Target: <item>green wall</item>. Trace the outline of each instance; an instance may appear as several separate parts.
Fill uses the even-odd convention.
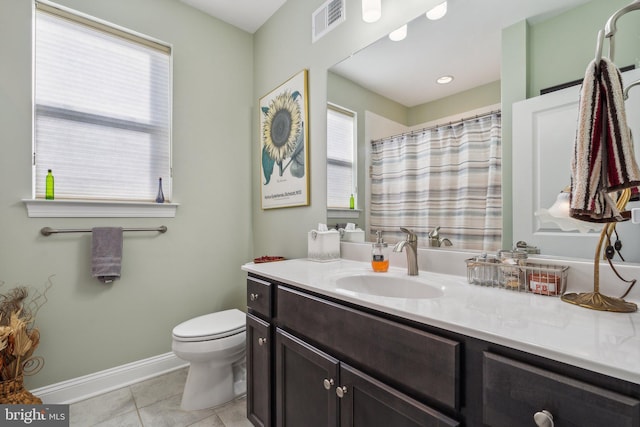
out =
[[[410,108],[408,114],[408,122],[409,126],[413,126],[473,110],[500,103],[500,97],[501,83],[500,80],[470,89],[447,97]]]
[[[328,72],[327,91],[327,101],[356,112],[359,120],[359,135],[364,135],[364,112],[368,110],[391,120],[407,125],[409,109],[405,106],[373,92],[343,77],[332,72]]]
[[[254,107],[252,157],[253,184],[252,201],[254,255],[280,255],[290,258],[307,257],[307,232],[326,220],[326,127],[327,71],[331,66],[368,45],[437,4],[440,0],[403,0],[401,9],[396,2],[382,1],[383,18],[375,24],[366,24],[361,19],[360,1],[346,1],[346,21],[315,43],[311,41],[311,15],[323,2],[313,0],[288,0],[278,11],[254,36]],[[260,162],[258,108],[258,99],[304,68],[309,70],[309,142],[310,206],[263,210],[260,201]]]
[[[542,22],[531,25],[529,37],[528,62],[529,81],[527,87],[527,97],[539,96],[541,89],[583,78],[587,64],[594,59],[598,30],[603,29],[609,16],[619,9],[629,4],[631,0],[596,0]],[[634,12],[622,16],[617,22],[618,30],[615,35],[615,63],[620,67],[631,65],[640,66],[640,13]],[[604,53],[608,53],[608,43],[604,43]]]
[[[180,203],[176,218],[28,218],[21,199],[31,198],[31,44],[32,2],[25,0],[1,0],[0,5],[0,36],[5,42],[0,45],[0,136],[2,143],[0,162],[0,280],[5,282],[0,292],[20,283],[41,289],[48,276],[53,275],[48,301],[38,313],[37,324],[41,331],[41,345],[35,353],[45,359],[44,369],[26,381],[32,389],[169,352],[172,327],[189,318],[225,308],[244,307],[245,279],[239,265],[251,260],[251,128],[254,93],[252,86],[253,50],[251,35],[174,0],[59,0],[61,4],[170,43],[174,49],[173,143],[174,201]],[[90,277],[90,234],[39,236],[40,227],[89,228],[96,226],[150,227],[168,225],[168,232],[162,235],[151,233],[127,233],[124,238],[122,279],[106,286]]]
[[[347,21],[316,43],[311,43],[311,23],[307,18],[321,3],[308,1],[289,1],[255,34],[254,49],[254,98],[258,98],[303,68],[310,69],[310,158],[311,206],[264,211],[260,208],[258,120],[254,117],[252,158],[254,254],[268,253],[294,257],[306,257],[306,232],[325,220],[326,188],[326,167],[325,156],[326,122],[325,111],[327,84],[326,70],[331,66],[386,34],[437,2],[406,2],[402,11],[394,10],[393,2],[383,2],[383,20],[373,24],[364,24],[359,18],[358,2],[347,2]],[[505,204],[503,245],[510,248],[517,236],[512,236],[511,212],[512,208],[511,184],[513,177],[511,161],[511,104],[539,93],[539,89],[581,78],[593,55],[597,30],[604,27],[607,18],[616,10],[628,4],[629,0],[595,0],[590,3],[543,21],[531,23],[523,21],[503,30],[500,96],[503,107],[503,187]],[[638,63],[637,57],[640,52],[637,46],[640,12],[621,17],[619,22],[617,64]]]
[[[503,248],[511,248],[514,242],[512,212],[514,202],[512,188],[513,169],[511,160],[512,156],[512,110],[511,106],[514,102],[526,99],[527,69],[527,46],[529,27],[528,22],[523,21],[503,30],[502,35],[501,89],[502,119],[502,181],[503,203]]]

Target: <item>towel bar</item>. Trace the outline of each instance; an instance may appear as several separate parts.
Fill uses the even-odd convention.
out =
[[[56,233],[66,233],[87,232],[91,232],[91,229],[54,229],[50,227],[45,227],[40,230],[42,235],[47,236]],[[163,225],[158,227],[150,228],[123,228],[123,231],[157,231],[161,233],[165,233],[167,231],[167,227]]]

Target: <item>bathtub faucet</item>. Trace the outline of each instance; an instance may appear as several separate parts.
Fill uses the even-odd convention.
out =
[[[429,245],[431,247],[452,246],[452,242],[447,238],[441,238],[439,234],[439,232],[440,226],[436,226],[435,229],[428,233]]]

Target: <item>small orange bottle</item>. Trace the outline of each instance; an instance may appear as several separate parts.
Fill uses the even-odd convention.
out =
[[[388,245],[383,240],[381,233],[381,231],[376,231],[376,243],[372,244],[372,259],[371,264],[374,272],[388,272],[389,262],[387,252]]]

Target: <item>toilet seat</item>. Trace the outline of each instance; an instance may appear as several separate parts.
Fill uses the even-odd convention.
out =
[[[172,333],[175,340],[185,342],[214,340],[234,335],[245,331],[245,324],[246,320],[245,315],[241,310],[234,309],[212,313],[193,318],[178,325],[173,329]]]

